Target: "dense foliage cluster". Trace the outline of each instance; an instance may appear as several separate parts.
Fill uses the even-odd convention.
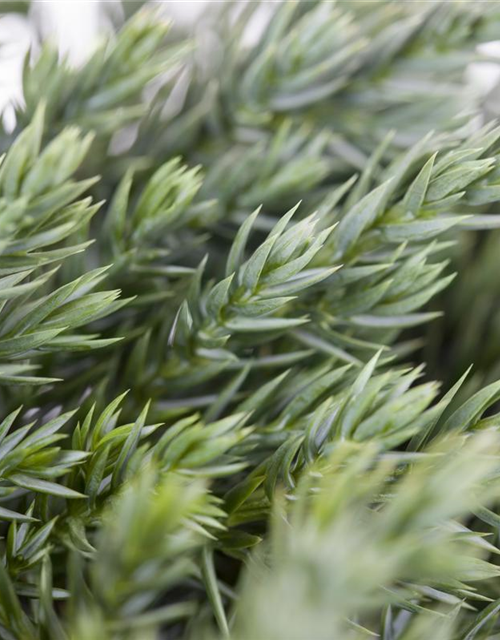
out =
[[[0,636],[4,640],[348,640],[375,636],[387,640],[492,640],[500,638],[500,302],[499,264],[500,128],[490,118],[495,88],[487,100],[467,82],[466,68],[489,59],[480,46],[500,34],[500,3],[494,2],[377,2],[214,3],[192,34],[166,22],[161,11],[134,1],[108,10],[116,29],[80,68],[72,66],[46,41],[27,56],[14,131],[0,130],[0,424]],[[1,10],[29,10],[29,3],[5,3]]]

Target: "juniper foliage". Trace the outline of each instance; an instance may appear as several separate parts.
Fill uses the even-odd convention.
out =
[[[489,60],[478,46],[497,37],[500,15],[498,2],[378,2],[230,3],[210,6],[197,33],[186,33],[140,1],[108,8],[115,30],[81,67],[73,67],[47,42],[27,57],[14,131],[1,130],[0,209],[0,638],[6,640],[112,640],[177,639],[292,640],[379,637],[385,640],[493,640],[500,636],[500,445],[497,254],[500,192],[500,129],[489,117],[495,88],[485,102],[463,76],[469,64]],[[250,42],[246,27],[261,15],[265,25]],[[4,3],[2,11],[29,10],[29,3]]]

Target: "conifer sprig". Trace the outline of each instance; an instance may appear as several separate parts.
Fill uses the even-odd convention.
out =
[[[484,117],[480,97],[463,77],[464,66],[489,59],[477,47],[494,36],[500,15],[498,3],[396,3],[380,2],[239,3],[213,7],[202,19],[204,37],[184,32],[138,2],[123,7],[124,24],[75,69],[45,43],[25,61],[23,103],[15,106],[16,128],[1,133],[0,206],[0,638],[7,640],[281,639],[381,637],[385,640],[494,640],[500,631],[498,587],[499,399],[497,332],[498,300],[496,282],[500,129]],[[249,43],[247,25],[261,13],[264,27]]]
[[[317,220],[312,216],[287,228],[288,223],[295,212],[295,208],[286,213],[270,232],[266,239],[249,258],[245,261],[245,246],[258,210],[242,225],[229,252],[225,270],[226,278],[202,292],[201,281],[204,264],[199,268],[191,286],[189,298],[180,308],[171,335],[171,343],[199,356],[218,359],[231,357],[231,352],[224,348],[231,335],[251,332],[272,334],[295,327],[307,322],[307,318],[280,317],[275,314],[295,299],[295,294],[322,281],[335,271],[336,267],[322,268],[311,271],[305,269],[320,250],[331,232],[331,227],[315,235],[314,230]]]

